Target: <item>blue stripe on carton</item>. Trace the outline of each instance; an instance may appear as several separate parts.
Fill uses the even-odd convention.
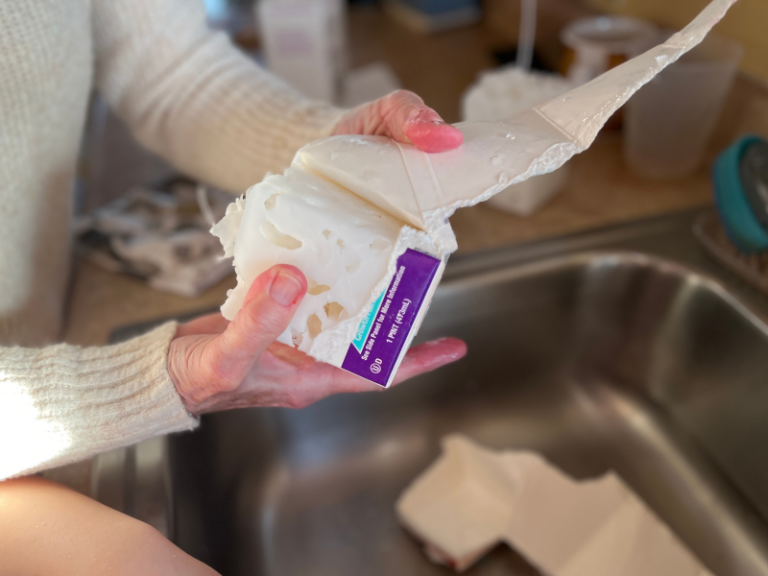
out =
[[[381,306],[386,290],[379,297],[372,305],[367,315],[363,318],[358,326],[355,338],[352,343],[359,353],[362,353],[364,345],[369,336],[374,324],[373,320],[376,318]]]

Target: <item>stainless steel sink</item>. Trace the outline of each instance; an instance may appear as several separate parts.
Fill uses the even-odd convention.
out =
[[[573,476],[586,479],[614,468],[718,576],[768,576],[768,327],[768,301],[713,262],[696,244],[690,230],[697,213],[685,213],[616,228],[453,259],[418,338],[422,340],[448,334],[466,339],[470,354],[461,362],[385,392],[332,397],[303,410],[253,409],[207,416],[197,432],[177,435],[104,458],[100,469],[107,480],[95,487],[112,504],[161,524],[182,548],[227,575],[295,576],[300,575],[435,575],[449,572],[428,562],[417,543],[397,523],[392,505],[404,487],[439,454],[439,440],[446,434],[459,431],[490,447],[535,449]],[[466,573],[471,575],[538,574],[509,548],[499,548]],[[162,481],[170,482],[170,499],[162,501]],[[140,504],[154,498],[166,506]],[[115,480],[123,487],[115,498]],[[103,463],[110,457],[121,465]]]

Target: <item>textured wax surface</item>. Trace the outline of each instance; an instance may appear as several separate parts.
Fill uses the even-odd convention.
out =
[[[374,288],[387,273],[388,263],[403,224],[329,181],[295,168],[289,168],[283,176],[273,175],[249,190],[233,251],[238,275],[238,284],[222,309],[224,316],[231,319],[240,307],[250,285],[257,276],[277,263],[296,265],[301,269],[308,281],[308,291],[287,330],[278,340],[308,352],[316,335],[361,312]]]

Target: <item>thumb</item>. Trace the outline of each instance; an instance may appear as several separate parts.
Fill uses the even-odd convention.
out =
[[[295,266],[277,265],[258,276],[251,286],[239,312],[220,334],[179,334],[171,341],[167,362],[168,372],[187,409],[198,414],[205,411],[205,401],[220,393],[235,390],[253,367],[259,356],[288,326],[307,289],[307,283],[303,274]]]
[[[244,375],[251,369],[259,355],[285,331],[307,290],[307,280],[298,268],[288,265],[276,265],[257,277],[252,284],[240,310],[224,332],[216,338],[217,356],[223,360],[226,365],[221,367],[234,376],[232,372]]]

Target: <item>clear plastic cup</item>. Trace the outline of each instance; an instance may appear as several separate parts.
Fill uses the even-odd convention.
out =
[[[706,145],[734,80],[743,51],[740,43],[711,34],[696,48],[661,73],[635,94],[627,104],[624,119],[624,157],[630,169],[643,176],[656,179],[673,179],[685,177],[695,172],[701,162]]]

